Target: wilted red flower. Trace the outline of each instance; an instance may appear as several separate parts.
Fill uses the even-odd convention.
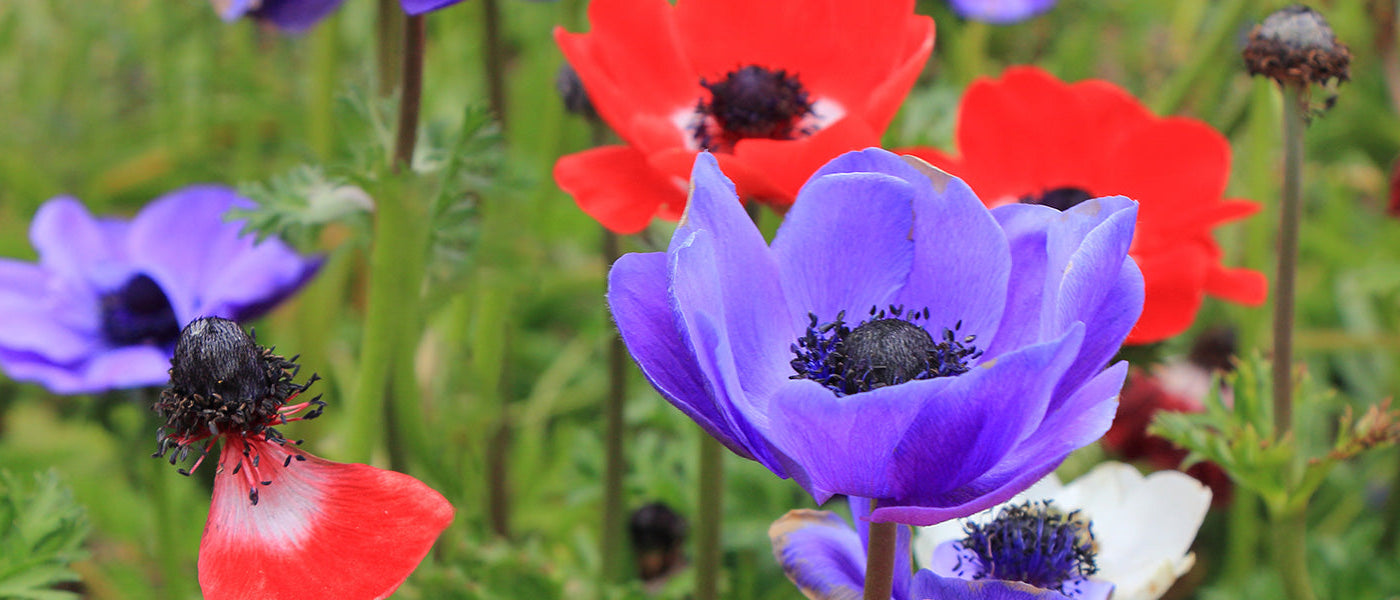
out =
[[[409,576],[453,518],[453,508],[441,495],[413,477],[360,464],[338,464],[302,452],[272,427],[317,416],[325,404],[318,399],[287,405],[317,380],[314,375],[304,384],[295,384],[296,364],[259,345],[234,322],[218,318],[201,318],[190,323],[181,333],[172,361],[171,381],[154,408],[166,421],[158,436],[158,457],[169,453],[172,464],[200,451],[190,471],[198,467],[217,440],[223,440],[210,511],[199,553],[199,579],[205,600],[324,600],[386,598]]]
[[[697,151],[712,150],[743,199],[761,201],[782,210],[791,205],[798,189],[824,163],[844,152],[876,145],[932,51],[934,35],[933,20],[913,13],[914,0],[889,0],[858,5],[830,0],[681,0],[673,6],[665,0],[596,0],[588,6],[592,30],[582,35],[556,28],[555,37],[569,63],[575,68],[599,114],[626,143],[563,156],[554,167],[555,180],[588,214],[613,231],[627,234],[643,229],[655,216],[676,219],[684,208],[688,179]]]
[[[1124,343],[1149,344],[1180,333],[1190,326],[1206,294],[1252,306],[1264,302],[1268,283],[1259,271],[1226,268],[1219,262],[1223,253],[1210,234],[1214,226],[1250,215],[1260,208],[1250,201],[1222,198],[1229,174],[1231,153],[1227,140],[1207,124],[1188,118],[1158,118],[1127,92],[1106,81],[1093,79],[1069,85],[1035,67],[1012,67],[999,80],[981,79],[971,85],[964,96],[957,126],[958,156],[927,148],[908,151],[965,180],[984,201],[994,205],[1018,202],[1045,204],[1063,209],[1095,196],[1124,195],[1140,202],[1136,232],[1130,253],[1140,267],[1146,283],[1146,300],[1142,316]]]

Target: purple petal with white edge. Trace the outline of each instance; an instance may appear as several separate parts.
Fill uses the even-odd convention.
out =
[[[912,528],[899,524],[896,529],[895,560],[892,591],[894,600],[908,600],[907,592],[912,574]],[[871,499],[848,495],[848,504],[858,536],[863,548],[868,548],[869,540],[870,515],[874,503]]]
[[[668,251],[676,268],[671,277],[673,293],[680,311],[689,318],[697,314],[705,314],[721,327],[728,338],[743,389],[748,398],[766,398],[776,386],[792,374],[790,346],[798,336],[797,321],[790,317],[776,260],[761,234],[745,212],[732,183],[723,174],[712,154],[700,152],[695,162],[691,179],[692,185],[686,211],[677,228]],[[693,232],[705,231],[713,243],[712,258],[707,258],[699,273],[690,273],[686,262],[675,260],[678,245],[688,244]]]
[[[401,4],[406,13],[410,15],[417,15],[446,7],[457,3],[463,0],[401,0]]]
[[[821,324],[833,321],[844,310],[849,320],[857,321],[873,307],[885,308],[908,280],[915,246],[909,235],[913,219],[912,199],[915,191],[906,180],[880,173],[838,173],[814,178],[805,185],[777,233],[772,246],[792,316],[799,331],[808,324],[807,315],[815,315]]]
[[[994,338],[1002,316],[1011,260],[1005,236],[982,203],[963,182],[916,159],[909,159],[878,148],[842,154],[817,171],[808,185],[828,175],[840,173],[882,173],[902,179],[914,186],[913,227],[904,237],[913,236],[915,248],[908,281],[895,300],[909,310],[929,309],[931,333],[938,334],[943,327],[951,328],[961,320],[961,335],[971,334],[988,341]]]
[[[661,253],[625,254],[615,262],[609,274],[608,303],[623,340],[646,378],[664,397],[732,451],[745,458],[754,459],[753,454],[740,439],[745,437],[731,428],[729,418],[716,407],[711,385],[699,368],[694,354],[686,342],[687,334],[679,328],[678,317],[668,301],[667,255]]]
[[[957,578],[941,577],[928,570],[921,570],[914,577],[910,592],[910,600],[1070,600],[1066,596],[1056,591],[1039,588],[1024,583],[989,580],[969,581]]]
[[[967,19],[999,25],[1006,25],[1025,20],[1045,12],[1054,6],[1056,0],[949,0],[957,15]]]
[[[889,504],[938,507],[973,499],[964,487],[1000,464],[1017,445],[1041,425],[1056,383],[1078,354],[1084,327],[1076,326],[1056,341],[1029,347],[981,364],[969,372],[953,378],[956,383],[935,400],[926,402],[921,413],[910,425],[894,453],[893,476],[901,481],[901,494]],[[910,522],[915,525],[930,525],[935,522]],[[968,516],[971,512],[947,518]]]
[[[342,4],[343,0],[265,0],[260,7],[252,11],[253,16],[272,22],[281,30],[292,33],[304,32],[331,14]]]
[[[30,229],[30,240],[38,254],[40,265],[59,276],[75,282],[89,282],[98,285],[112,285],[108,273],[111,263],[123,262],[124,257],[119,243],[108,235],[112,230],[93,217],[81,203],[70,197],[59,197],[44,203],[35,214]]]
[[[1102,372],[1074,393],[1053,412],[1048,413],[1038,429],[1006,455],[1000,463],[965,487],[969,500],[960,505],[934,508],[896,507],[877,509],[874,516],[878,520],[915,524],[932,524],[973,514],[1006,501],[1037,482],[1054,470],[1070,452],[1087,445],[1101,437],[1112,423],[1118,403],[1117,398],[1127,371],[1127,363],[1120,362]]]
[[[794,582],[807,598],[821,600],[858,600],[863,596],[866,549],[856,532],[839,515],[829,512],[803,509],[790,511],[771,525],[769,530],[774,556],[789,579]]]
[[[776,330],[786,323],[786,312],[780,292],[775,296],[763,296],[777,286],[749,286],[741,273],[742,261],[726,264],[726,258],[733,256],[734,244],[719,244],[709,230],[678,231],[687,234],[686,240],[674,241],[668,255],[671,306],[678,318],[677,328],[685,332],[699,369],[710,384],[709,390],[726,429],[753,454],[753,458],[780,476],[787,477],[787,468],[766,446],[760,433],[768,426],[767,390],[785,381],[791,368],[785,361],[773,365],[772,355],[787,356],[787,347],[756,347],[750,337],[756,337],[755,327],[771,326]],[[764,307],[780,310],[782,320],[764,321],[760,315]],[[765,277],[761,272],[750,276],[757,278]]]

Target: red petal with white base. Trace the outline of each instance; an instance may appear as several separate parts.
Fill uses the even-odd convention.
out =
[[[199,555],[199,581],[206,600],[368,600],[388,597],[420,563],[439,535],[453,519],[454,510],[442,495],[410,476],[365,465],[334,463],[265,440],[225,439],[215,483],[212,504]],[[258,504],[249,501],[249,461],[235,474],[245,444],[260,457],[256,477],[271,484],[257,484]]]

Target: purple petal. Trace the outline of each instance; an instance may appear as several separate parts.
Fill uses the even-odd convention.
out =
[[[846,311],[848,319],[857,320],[870,309],[886,307],[908,280],[915,246],[909,235],[913,220],[912,199],[915,192],[909,183],[899,178],[879,173],[838,173],[814,178],[805,185],[776,235],[772,246],[795,325],[800,330],[807,325],[807,314],[815,315],[822,323],[834,321],[839,313]]]
[[[901,493],[891,504],[927,507],[943,507],[973,499],[966,486],[1002,462],[1008,453],[1039,426],[1049,405],[1055,385],[1077,355],[1083,334],[1083,327],[1077,327],[1054,342],[1029,347],[983,363],[969,372],[953,378],[956,383],[933,402],[926,403],[922,412],[909,427],[894,454],[894,476],[902,480]],[[931,525],[939,521],[922,520],[908,524]],[[884,512],[877,510],[877,520],[885,520]],[[941,519],[967,516],[970,512]]]
[[[401,4],[405,12],[410,15],[416,15],[443,8],[457,3],[463,0],[401,0]]]
[[[793,510],[769,526],[769,533],[775,557],[786,574],[809,599],[858,600],[862,596],[866,563],[866,549],[856,532],[840,516],[830,512],[810,510]]]
[[[971,581],[955,578],[941,577],[928,570],[921,570],[915,576],[911,587],[910,598],[914,600],[1070,600],[1059,592],[1034,587],[1024,583],[989,580]]]
[[[724,340],[740,379],[725,384],[740,384],[745,396],[756,401],[765,397],[792,373],[790,346],[798,337],[781,284],[777,262],[763,238],[742,207],[730,181],[721,172],[712,154],[702,152],[697,158],[692,175],[692,188],[687,208],[668,249],[672,264],[671,283],[677,309],[687,321],[699,318],[709,319]],[[735,402],[742,407],[755,408],[754,417],[761,418],[763,406]],[[697,329],[687,326],[693,336]]]
[[[964,18],[999,25],[1010,24],[1025,20],[1045,12],[1054,6],[1056,0],[950,0],[950,4],[958,15]]]
[[[221,14],[226,21],[244,14],[270,22],[283,31],[291,33],[298,33],[306,31],[336,10],[344,0],[264,0],[261,5],[249,11],[249,2],[236,0]]]
[[[713,436],[737,454],[754,460],[742,433],[731,428],[731,420],[716,407],[710,383],[698,368],[696,357],[686,342],[687,336],[679,328],[678,317],[669,303],[666,255],[661,253],[624,255],[616,261],[609,274],[608,303],[625,344],[646,378],[668,400]]]
[[[56,363],[34,353],[0,347],[0,366],[14,380],[40,383],[53,393],[62,394],[92,393],[115,389],[160,385],[168,380],[169,355],[167,350],[148,346],[132,346],[118,349],[111,349],[95,354],[90,360],[70,364]]]
[[[59,276],[74,282],[87,282],[99,289],[119,286],[126,273],[113,273],[115,266],[124,261],[121,245],[111,235],[117,230],[92,217],[82,204],[70,197],[59,197],[43,204],[34,216],[30,229],[30,240],[38,254],[40,265]]]
[[[945,541],[936,546],[931,557],[930,564],[925,566],[928,570],[941,577],[952,577],[962,579],[972,579],[984,571],[981,560],[976,553],[964,547],[961,539],[954,539]]]

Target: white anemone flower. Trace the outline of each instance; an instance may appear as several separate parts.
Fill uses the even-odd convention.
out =
[[[935,550],[940,544],[962,540],[967,522],[990,523],[1002,508],[1009,505],[1050,500],[1053,506],[1066,513],[1077,510],[1090,521],[1097,551],[1095,557],[1098,571],[1091,579],[1115,584],[1111,600],[1158,600],[1194,563],[1194,556],[1189,549],[1210,505],[1211,491],[1192,477],[1177,471],[1160,471],[1145,477],[1129,464],[1107,461],[1067,485],[1061,483],[1053,473],[1006,503],[968,517],[916,529],[913,545],[916,562],[925,569],[932,563]]]

